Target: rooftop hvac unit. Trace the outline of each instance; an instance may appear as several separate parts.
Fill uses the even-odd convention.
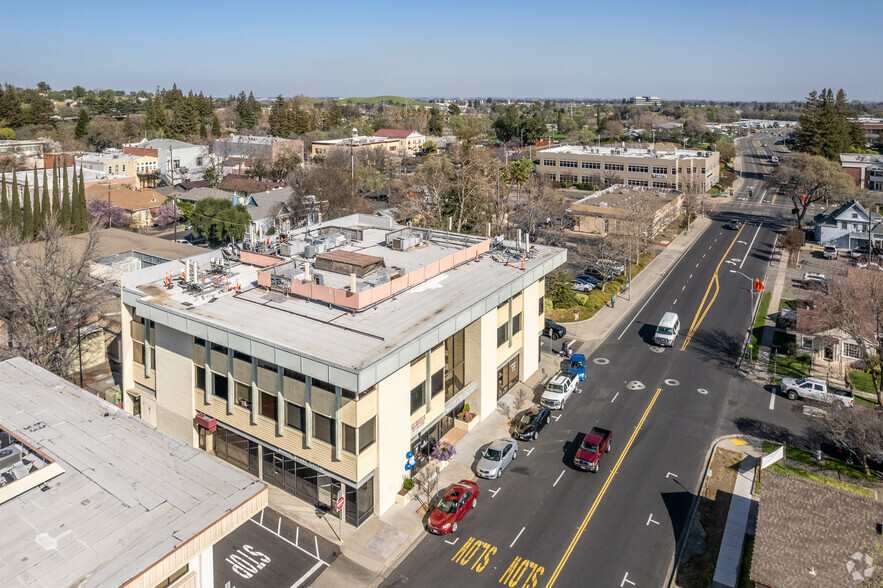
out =
[[[13,467],[22,461],[22,453],[20,448],[16,445],[10,445],[0,450],[0,471],[5,471]]]
[[[325,284],[324,276],[322,274],[316,273],[315,276],[315,283],[320,286],[324,286]]]
[[[316,253],[316,245],[305,245],[303,252],[303,256],[306,258],[311,258],[315,257]]]
[[[319,239],[315,239],[312,243],[315,250],[315,254],[323,254],[326,250],[326,244],[324,240]]]

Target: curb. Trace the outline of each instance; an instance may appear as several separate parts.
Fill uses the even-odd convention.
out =
[[[672,586],[674,581],[676,572],[682,561],[684,544],[688,538],[698,512],[698,505],[702,487],[705,477],[705,473],[708,469],[715,453],[721,443],[728,440],[737,438],[742,439],[758,439],[751,436],[735,434],[720,436],[714,440],[708,450],[705,461],[706,468],[700,474],[697,485],[690,508],[691,513],[685,527],[686,531],[677,541],[675,552],[677,555],[673,557],[667,574],[668,579],[664,585],[668,588]]]

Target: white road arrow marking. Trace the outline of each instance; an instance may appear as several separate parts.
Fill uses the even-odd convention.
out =
[[[679,477],[675,474],[670,472],[667,472],[666,477],[667,480],[670,476],[675,478]]]
[[[445,543],[452,545],[454,545],[459,541],[459,537],[452,542],[452,541],[445,540]]]
[[[633,585],[635,585],[635,583],[629,580],[628,579],[628,574],[627,571],[623,579],[623,580],[620,585],[620,588],[622,588],[626,582],[627,583]]]
[[[655,524],[659,525],[660,523],[656,521],[652,518],[652,513],[651,513],[645,526],[649,526],[649,525],[651,522]]]
[[[488,492],[492,493],[494,498],[495,498],[497,494],[501,489],[501,487],[495,490],[488,490]]]

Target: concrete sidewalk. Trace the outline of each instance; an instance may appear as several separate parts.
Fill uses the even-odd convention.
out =
[[[270,487],[270,506],[291,519],[327,539],[340,545],[341,556],[312,584],[317,587],[378,586],[388,573],[416,547],[425,536],[424,515],[419,513],[420,501],[415,499],[405,505],[396,504],[379,517],[372,517],[358,529],[343,524],[342,537],[338,537],[338,518],[335,514],[317,512],[314,507],[274,487]],[[590,319],[566,324],[569,339],[577,339],[576,350],[589,356],[627,314],[644,301],[674,265],[711,223],[707,218],[695,220],[688,233],[683,233],[665,245],[665,249],[632,281],[631,295],[617,296],[616,308],[604,307]],[[539,370],[526,382],[520,382],[500,400],[494,412],[456,442],[456,454],[439,472],[438,489],[442,490],[461,479],[475,479],[473,467],[479,451],[489,442],[497,438],[510,436],[507,409],[520,390],[525,390],[535,399],[545,381],[561,369],[563,358],[547,342],[543,341]]]

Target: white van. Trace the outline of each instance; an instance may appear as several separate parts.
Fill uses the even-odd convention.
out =
[[[677,314],[673,312],[666,312],[663,316],[658,325],[653,340],[656,345],[672,347],[676,338],[679,333],[679,318]]]

